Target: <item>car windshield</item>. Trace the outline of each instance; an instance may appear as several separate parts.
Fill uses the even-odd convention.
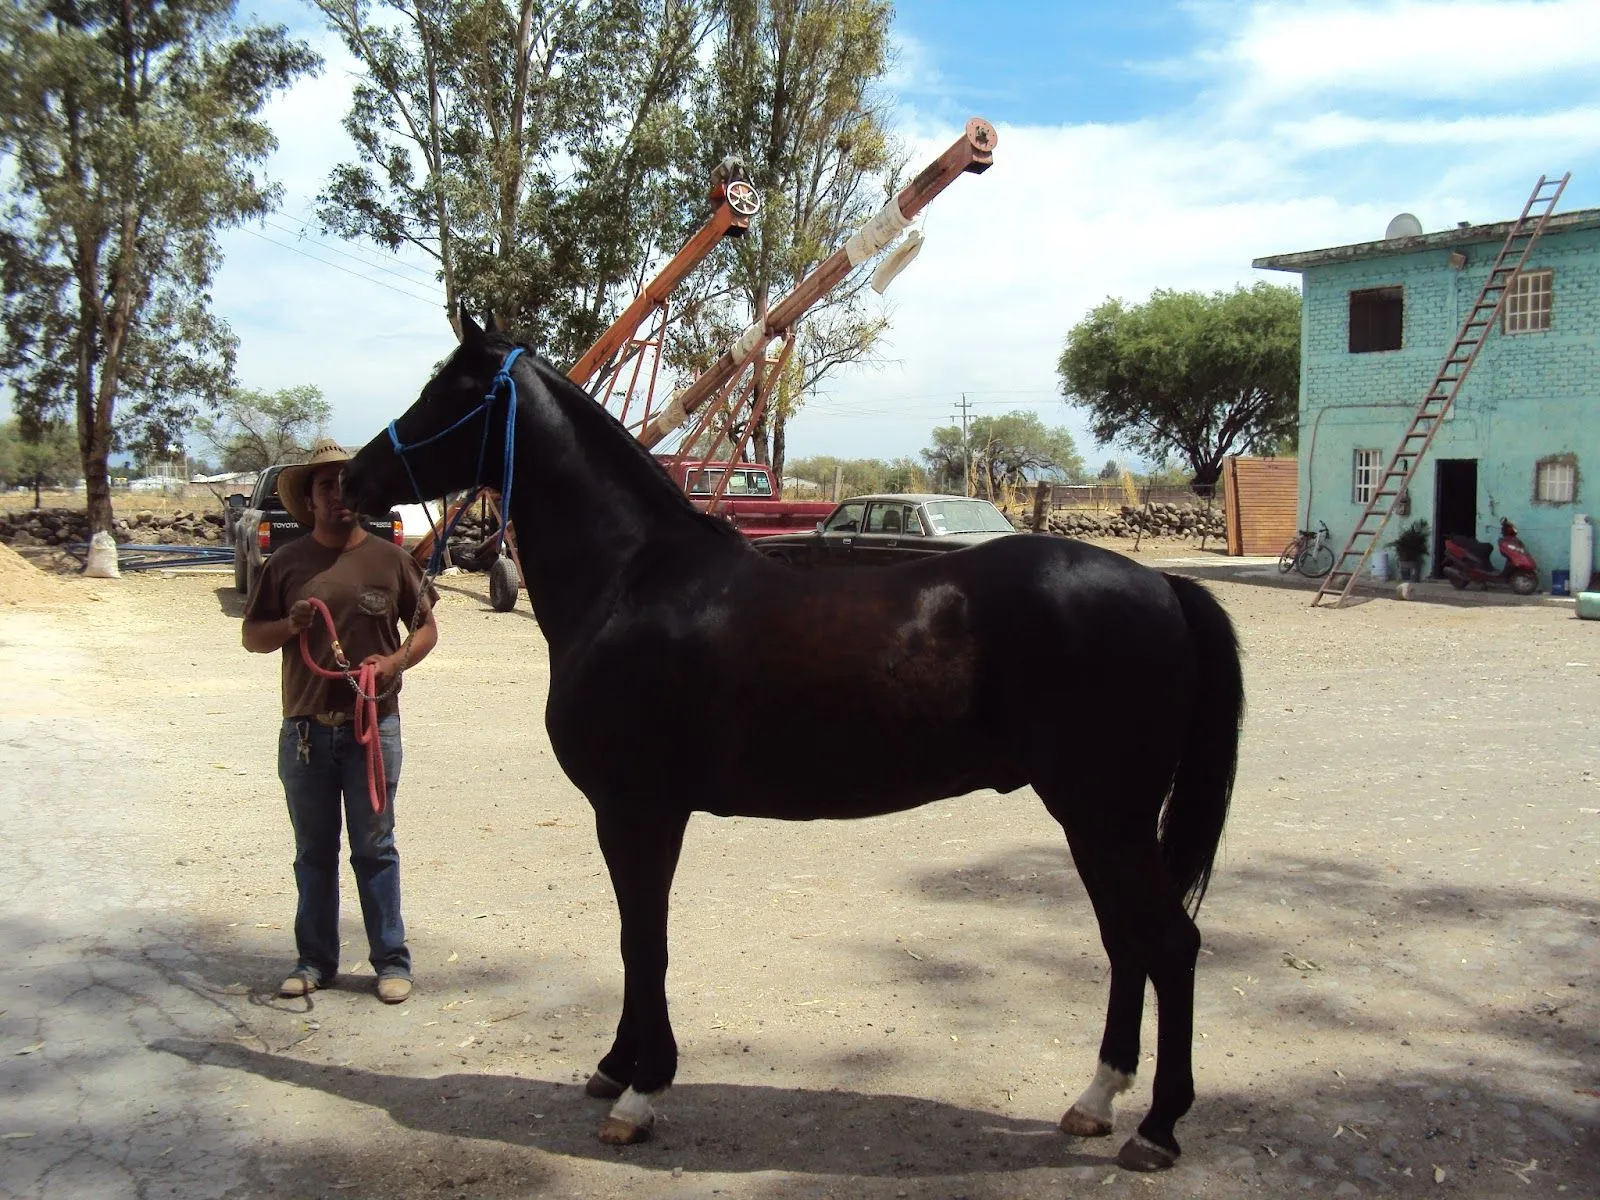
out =
[[[935,534],[950,534],[1000,532],[1013,532],[1014,528],[1004,515],[988,501],[973,499],[955,499],[944,501],[931,501],[924,506]]]

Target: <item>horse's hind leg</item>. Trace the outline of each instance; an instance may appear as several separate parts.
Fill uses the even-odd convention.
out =
[[[1146,975],[1142,965],[1133,957],[1121,952],[1123,939],[1110,933],[1102,925],[1102,941],[1111,959],[1110,994],[1096,1073],[1086,1089],[1061,1118],[1059,1127],[1067,1134],[1083,1137],[1108,1136],[1113,1130],[1115,1098],[1132,1087],[1137,1069]]]
[[[1062,1118],[1061,1129],[1077,1136],[1101,1136],[1111,1133],[1113,1098],[1132,1084],[1137,1065],[1145,978],[1154,983],[1158,1004],[1157,1063],[1152,1106],[1137,1133],[1118,1153],[1119,1164],[1134,1170],[1155,1170],[1174,1165],[1180,1151],[1174,1134],[1177,1121],[1190,1109],[1194,1095],[1192,1071],[1193,981],[1200,934],[1182,906],[1156,841],[1155,818],[1124,808],[1114,826],[1080,811],[1076,813],[1046,797],[1047,806],[1068,831],[1069,843],[1094,907],[1111,968],[1110,996],[1097,1073],[1087,1089]]]
[[[1195,1094],[1192,1070],[1194,975],[1200,944],[1198,928],[1186,913],[1153,834],[1144,845],[1108,847],[1109,860],[1097,860],[1092,894],[1113,963],[1113,997],[1108,1019],[1108,1036],[1118,1018],[1119,999],[1133,1015],[1131,1039],[1136,1057],[1137,1006],[1142,997],[1128,998],[1118,985],[1118,967],[1126,963],[1142,968],[1142,974],[1151,980],[1157,999],[1157,1040],[1152,1105],[1137,1131],[1120,1149],[1117,1162],[1125,1168],[1147,1172],[1173,1166],[1181,1151],[1175,1136],[1176,1123],[1191,1108]]]
[[[668,957],[667,926],[668,898],[687,820],[686,814],[653,821],[640,819],[637,813],[601,814],[597,808],[597,832],[617,898],[621,919],[621,946],[625,973],[623,1006],[614,1043],[585,1087],[590,1096],[618,1100],[598,1131],[601,1141],[620,1145],[646,1140],[656,1116],[650,1099],[671,1085],[677,1066],[677,1048],[668,1013],[665,986]]]

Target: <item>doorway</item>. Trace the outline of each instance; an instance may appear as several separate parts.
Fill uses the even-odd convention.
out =
[[[1443,560],[1443,540],[1446,535],[1465,535],[1477,541],[1477,485],[1478,463],[1476,459],[1441,459],[1436,462],[1435,495],[1435,518],[1433,530],[1433,577],[1439,577],[1439,565]]]

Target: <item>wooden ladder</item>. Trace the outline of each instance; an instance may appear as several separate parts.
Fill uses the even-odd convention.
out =
[[[1501,316],[1510,287],[1524,267],[1571,175],[1567,173],[1558,178],[1540,177],[1519,218],[1513,222],[1493,266],[1444,361],[1385,468],[1340,555],[1311,602],[1313,607],[1328,599],[1336,609],[1346,601],[1402,496],[1406,491],[1476,359]]]

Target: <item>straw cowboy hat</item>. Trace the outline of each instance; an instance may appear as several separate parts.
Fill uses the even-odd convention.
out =
[[[284,468],[277,477],[276,486],[280,500],[286,510],[302,525],[314,526],[314,515],[309,502],[308,489],[309,478],[316,469],[325,465],[349,463],[353,456],[333,439],[321,438],[313,444],[309,458],[305,462]]]

